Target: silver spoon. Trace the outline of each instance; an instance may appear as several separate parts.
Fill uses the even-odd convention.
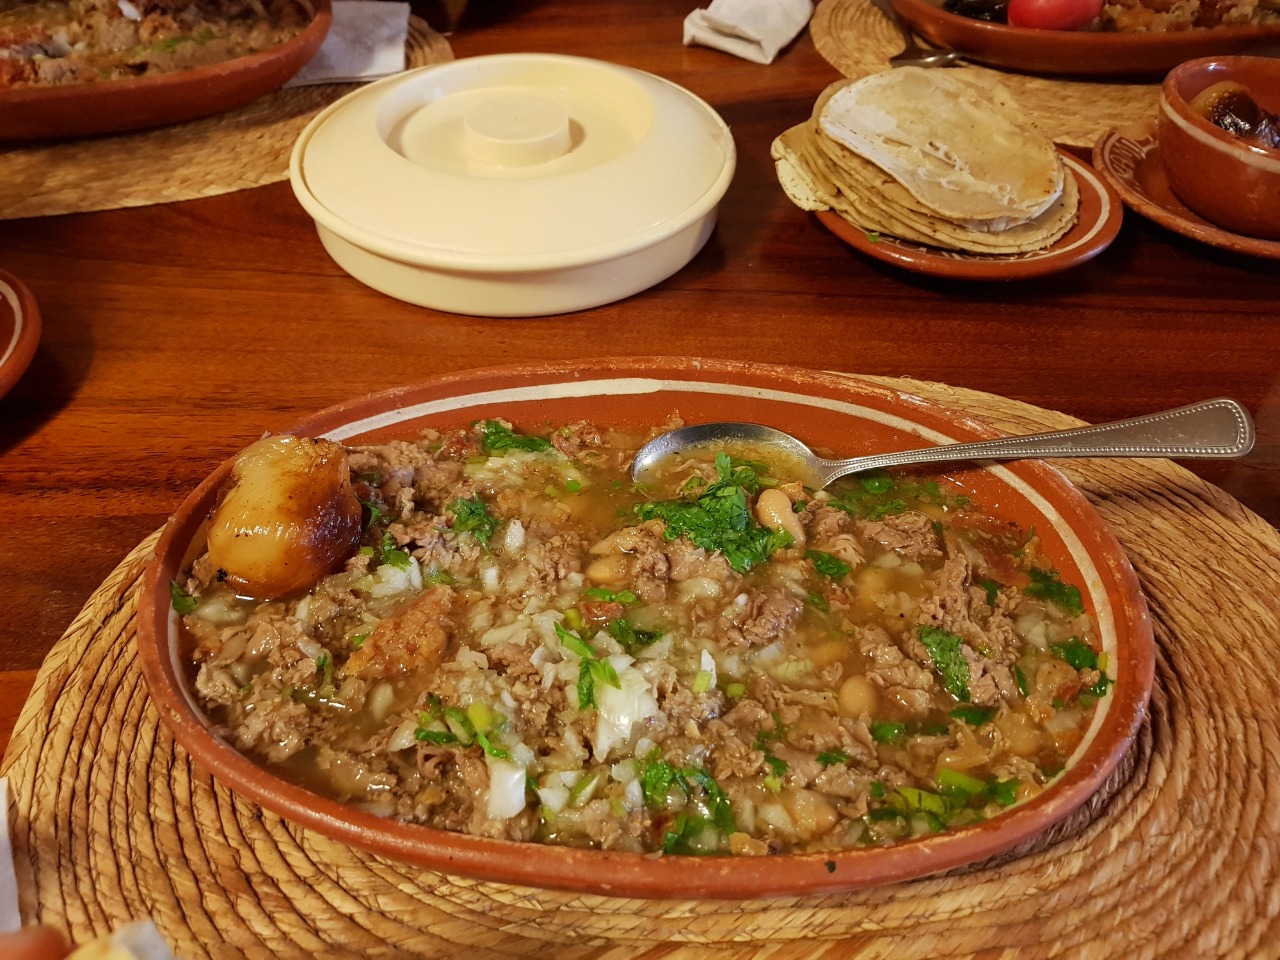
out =
[[[870,0],[874,5],[885,15],[901,34],[905,45],[902,51],[888,58],[891,67],[907,66],[942,67],[956,63],[963,56],[959,51],[942,48],[926,49],[918,43],[913,28],[892,5],[892,0]]]
[[[636,454],[632,468],[632,480],[639,483],[658,461],[691,448],[739,443],[781,452],[801,462],[810,471],[818,489],[847,474],[902,465],[965,460],[1102,457],[1147,458],[1155,457],[1227,459],[1246,455],[1254,446],[1255,432],[1249,413],[1237,402],[1227,398],[1217,398],[1178,408],[1121,421],[1051,432],[833,460],[822,459],[800,441],[778,429],[757,424],[725,422],[693,425],[672,430],[646,443]]]

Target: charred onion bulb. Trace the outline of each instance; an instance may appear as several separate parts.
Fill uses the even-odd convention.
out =
[[[345,449],[333,442],[282,435],[260,439],[245,450],[235,461],[228,489],[213,514],[208,535],[208,554],[225,581],[241,594],[265,600],[310,587],[349,556],[358,543],[362,525],[361,505],[352,487]]]

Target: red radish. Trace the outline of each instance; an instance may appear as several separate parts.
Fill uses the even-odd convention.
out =
[[[1009,26],[1054,30],[1077,30],[1086,26],[1102,12],[1103,0],[1009,0],[1007,18]]]

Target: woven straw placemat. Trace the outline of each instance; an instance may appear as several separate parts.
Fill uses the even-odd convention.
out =
[[[24,919],[54,924],[82,941],[137,917],[151,917],[184,960],[207,958],[422,957],[515,958],[553,951],[557,960],[930,958],[1280,958],[1280,622],[1280,534],[1232,498],[1168,461],[1079,460],[1062,466],[1100,511],[1131,557],[1149,600],[1157,643],[1156,681],[1148,716],[1120,774],[1089,804],[1075,827],[1006,858],[953,874],[844,894],[740,902],[646,901],[537,890],[463,879],[379,858],[298,828],[211,781],[160,727],[135,661],[134,621],[139,578],[156,538],[143,542],[105,582],[50,654],[19,720],[3,766],[13,794],[10,812]],[[881,379],[882,383],[944,403],[1015,434],[1079,425],[1073,418],[990,395],[923,382]]]
[[[1123,83],[1041,77],[1002,71],[974,64],[946,69],[959,69],[1001,82],[1012,94],[1025,113],[1053,140],[1066,146],[1091,147],[1101,134],[1112,127],[1155,117],[1159,100],[1159,83]],[[822,0],[809,25],[817,51],[843,75],[854,79],[889,69],[888,57],[902,50],[902,39],[886,16],[868,0]],[[945,110],[945,104],[921,104],[922,109]]]
[[[235,111],[147,131],[79,140],[0,146],[0,220],[151,205],[217,195],[273,183],[288,178],[290,151],[306,124],[325,107],[357,88],[350,82],[284,88]],[[405,59],[409,69],[453,60],[448,41],[416,17],[410,17]]]

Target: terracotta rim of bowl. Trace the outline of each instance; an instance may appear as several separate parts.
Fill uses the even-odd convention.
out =
[[[1035,837],[1082,805],[1118,766],[1145,714],[1154,672],[1154,640],[1137,578],[1117,542],[1083,495],[1053,468],[1030,460],[1002,466],[1063,516],[1100,578],[1086,594],[1104,593],[1114,615],[1117,647],[1116,681],[1103,723],[1082,756],[1047,791],[995,818],[964,829],[885,847],[759,857],[706,857],[661,856],[546,846],[477,837],[394,821],[345,806],[278,779],[218,738],[206,725],[190,698],[170,644],[169,578],[187,562],[190,545],[232,463],[228,459],[193,492],[166,525],[145,576],[138,611],[138,647],[143,674],[162,720],[195,761],[224,785],[293,822],[377,854],[448,873],[504,883],[646,898],[746,898],[827,893],[926,876],[983,860]],[[732,361],[657,357],[533,363],[451,374],[328,408],[287,431],[317,436],[391,408],[518,387],[587,384],[594,379],[625,382],[642,396],[665,380],[701,385],[730,384],[768,404],[774,391],[826,404],[853,404],[901,418],[960,441],[998,436],[992,429],[919,398],[846,375]]]

